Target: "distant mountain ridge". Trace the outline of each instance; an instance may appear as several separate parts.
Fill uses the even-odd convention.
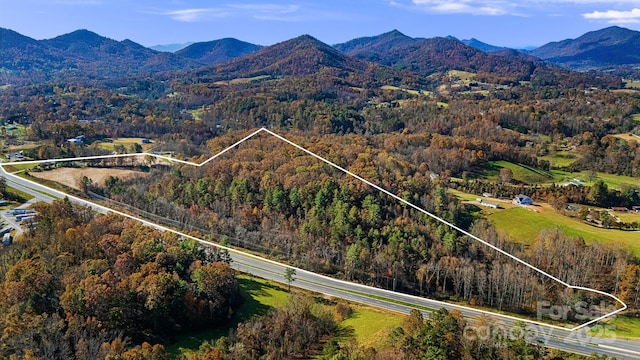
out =
[[[46,82],[63,79],[79,81],[116,79],[139,74],[146,74],[195,68],[201,65],[189,59],[169,53],[163,53],[149,49],[130,40],[118,41],[104,37],[87,30],[79,30],[50,39],[39,41],[19,34],[11,30],[0,28],[0,67],[4,68],[3,80],[13,84]]]
[[[422,75],[427,75],[438,71],[457,70],[495,72],[500,72],[501,76],[510,71],[521,79],[526,79],[532,74],[535,68],[531,62],[513,58],[488,54],[475,48],[471,47],[452,37],[446,38],[439,37],[426,39],[414,39],[395,30],[378,36],[355,39],[343,44],[338,44],[334,46],[346,54],[364,60],[375,62],[396,68],[409,70]]]
[[[371,61],[379,61],[381,53],[390,52],[397,48],[411,45],[418,41],[404,34],[397,30],[392,31],[375,36],[365,37],[354,39],[345,43],[333,45],[334,48],[344,53],[363,59]]]
[[[640,32],[613,26],[601,30],[589,32],[575,39],[569,39],[557,42],[552,42],[531,51],[530,54],[545,60],[574,69],[582,70],[599,69],[624,65],[640,64]]]
[[[194,44],[194,42],[187,42],[185,43],[163,44],[154,45],[149,47],[150,49],[162,52],[175,52],[185,48],[190,45]]]
[[[482,51],[485,52],[494,52],[509,49],[507,48],[488,44],[474,38],[462,40],[459,41],[463,43],[466,45]]]
[[[202,42],[194,43],[176,52],[177,55],[197,61],[203,64],[211,65],[228,61],[260,50],[262,46],[257,45],[231,38],[222,39],[206,42]]]
[[[611,27],[587,33],[580,37],[547,44],[528,53],[487,44],[475,39],[460,41],[452,37],[413,38],[395,30],[375,36],[364,37],[330,46],[308,35],[302,36],[265,47],[230,38],[192,44],[174,53],[156,51],[129,40],[118,41],[104,37],[88,30],[79,30],[50,39],[36,40],[7,29],[0,28],[0,67],[2,71],[0,81],[7,84],[24,84],[54,81],[94,81],[120,79],[140,75],[172,74],[178,71],[182,74],[197,69],[197,74],[207,74],[208,78],[229,79],[269,74],[275,76],[303,76],[328,69],[334,72],[357,72],[362,76],[373,63],[397,71],[404,71],[403,76],[426,76],[435,72],[461,70],[512,79],[527,80],[538,70],[549,67],[540,58],[562,66],[580,70],[605,69],[632,64],[640,64],[640,32],[618,27]]]

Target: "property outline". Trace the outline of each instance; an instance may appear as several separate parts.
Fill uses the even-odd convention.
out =
[[[544,276],[553,280],[570,289],[581,290],[606,296],[621,304],[621,308],[579,325],[572,328],[568,328],[529,319],[521,318],[490,311],[454,304],[432,299],[429,300],[442,304],[467,310],[477,311],[486,314],[510,319],[571,332],[578,330],[628,309],[627,304],[614,295],[595,289],[571,285],[564,281],[487,242],[454,224],[406,200],[350,171],[273,132],[263,127],[246,136],[202,162],[198,163],[177,159],[162,155],[150,153],[119,154],[82,157],[24,161],[0,163],[0,167],[6,176],[13,177],[25,182],[44,187],[51,191],[74,200],[105,211],[111,212],[138,221],[146,225],[184,237],[205,244],[237,253],[270,263],[308,273],[312,272],[275,261],[192,236],[184,233],[120,211],[66,193],[28,179],[21,178],[14,174],[7,172],[4,166],[8,165],[54,163],[61,162],[95,160],[130,157],[149,156],[168,161],[197,167],[201,167],[240,145],[260,133],[265,132],[358,180],[449,227],[477,241]],[[321,274],[313,273],[316,275],[334,280],[343,283],[354,284],[365,289],[369,286],[329,277]],[[396,292],[375,288],[390,293]],[[409,295],[418,298],[422,298],[414,295]]]

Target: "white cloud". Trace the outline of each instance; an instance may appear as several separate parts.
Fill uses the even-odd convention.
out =
[[[418,0],[412,0],[412,4],[420,9],[436,13],[460,13],[476,15],[505,15],[511,13],[515,13],[516,4],[513,2],[497,0]],[[391,4],[398,5],[397,3],[393,3]]]
[[[177,21],[186,22],[196,22],[204,20],[210,18],[217,18],[224,17],[230,15],[230,14],[222,9],[214,8],[195,8],[191,9],[185,9],[156,12],[153,13],[159,15],[164,15],[168,16]]]
[[[602,11],[595,11],[591,13],[586,13],[581,15],[586,19],[595,20],[605,20],[609,23],[614,24],[619,24],[640,23],[640,8],[634,8],[634,9],[627,11],[610,10],[601,12]]]
[[[263,4],[252,4],[228,4],[207,8],[189,8],[173,10],[153,11],[152,14],[169,16],[174,20],[184,22],[196,22],[209,20],[215,18],[231,17],[232,16],[251,17],[262,20],[295,21],[297,14],[301,7],[297,5]],[[77,0],[64,0],[67,1],[79,1]]]
[[[285,21],[300,21],[299,13],[301,9],[299,5],[261,4],[232,4],[227,6],[230,8],[238,10],[244,14],[262,20]]]
[[[341,12],[336,12],[315,6],[303,6],[292,3],[286,4],[266,3],[230,3],[208,8],[189,8],[174,10],[160,10],[149,12],[153,14],[168,16],[174,20],[184,22],[197,22],[226,17],[250,18],[267,21],[296,22],[312,21],[320,19],[329,20],[348,20],[352,21],[361,17],[359,14],[345,14]]]
[[[504,15],[527,16],[532,14],[532,12],[549,12],[554,15],[562,13],[565,14],[572,8],[579,13],[586,10],[580,7],[588,6],[605,5],[614,9],[621,6],[632,6],[636,5],[640,7],[640,0],[518,0],[514,1],[500,0],[387,0],[391,6],[402,7],[406,9],[418,9],[429,13],[452,14],[465,14],[495,16]],[[626,21],[622,18],[617,21]]]

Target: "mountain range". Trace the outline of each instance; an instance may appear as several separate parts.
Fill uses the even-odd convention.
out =
[[[519,80],[526,80],[539,68],[553,64],[576,70],[600,70],[640,64],[640,32],[618,27],[610,27],[598,31],[590,32],[578,38],[549,43],[531,51],[515,50],[487,44],[475,39],[461,41],[453,37],[420,39],[407,36],[396,30],[372,37],[365,37],[330,46],[308,35],[303,36],[265,47],[230,38],[191,44],[175,52],[163,52],[147,48],[130,40],[116,41],[86,30],[79,30],[47,40],[36,40],[7,29],[0,28],[0,82],[10,84],[25,84],[61,80],[78,80],[93,81],[125,78],[130,76],[167,74],[177,71],[195,71],[201,75],[217,79],[263,75],[304,75],[328,68],[350,72],[366,72],[373,64],[401,71],[407,71],[424,76],[440,71],[457,70],[510,76]]]
[[[597,31],[589,32],[576,39],[569,39],[557,42],[552,42],[531,51],[530,54],[548,61],[577,70],[604,69],[619,66],[640,64],[640,32],[614,26]]]

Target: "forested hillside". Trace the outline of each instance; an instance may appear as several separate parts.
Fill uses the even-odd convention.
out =
[[[212,249],[204,249],[192,241],[178,239],[171,234],[159,232],[133,221],[113,216],[96,216],[88,209],[74,206],[66,200],[49,205],[39,205],[39,226],[27,233],[14,245],[0,251],[0,293],[3,300],[0,304],[1,357],[62,359],[133,358],[141,356],[158,359],[167,357],[163,345],[178,333],[206,328],[225,321],[241,300],[234,274],[222,256]],[[144,342],[143,347],[131,347]]]
[[[301,156],[275,139],[262,139],[249,143],[229,156],[203,168],[184,167],[167,173],[155,172],[148,177],[125,181],[114,178],[93,189],[117,201],[183,223],[185,227],[227,236],[233,245],[264,252],[310,270],[391,289],[425,295],[463,300],[475,305],[485,305],[522,313],[533,311],[536,301],[546,298],[562,298],[564,290],[537,278],[536,274],[474,241],[372,189],[307,155]],[[544,232],[528,250],[501,236],[487,223],[473,220],[466,208],[446,192],[445,183],[421,174],[419,167],[395,152],[395,148],[428,147],[429,138],[415,136],[386,136],[384,142],[372,143],[351,136],[343,137],[327,136],[313,141],[311,149],[353,172],[364,176],[417,205],[475,233],[480,237],[571,283],[613,291],[617,284],[615,267],[626,264],[629,254],[618,248],[600,245],[586,246],[582,240],[568,238],[557,231]],[[594,302],[591,294],[575,293],[575,297]],[[552,261],[543,254],[560,254],[563,261]],[[208,146],[213,149],[222,149],[224,144],[214,140]]]

